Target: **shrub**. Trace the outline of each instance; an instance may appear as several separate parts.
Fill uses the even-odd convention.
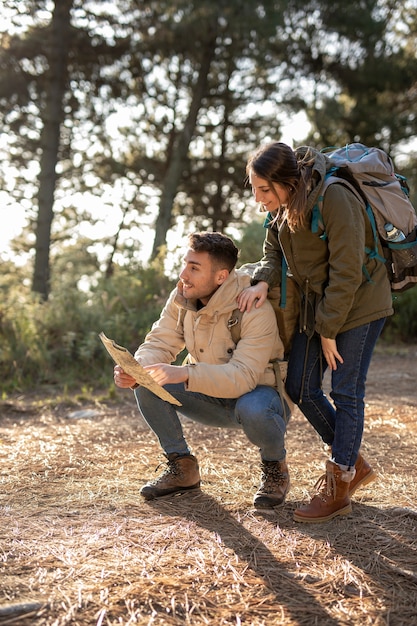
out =
[[[107,384],[111,378],[112,363],[98,336],[101,331],[133,351],[141,343],[152,324],[158,317],[173,284],[157,266],[145,269],[138,266],[127,269],[117,269],[111,279],[101,279],[89,292],[63,284],[56,286],[47,302],[41,302],[28,288],[16,287],[5,292],[0,307],[0,374],[4,382],[4,390],[8,392],[42,384],[64,384],[68,386],[84,384]]]
[[[388,319],[383,332],[383,338],[392,341],[401,341],[410,342],[417,341],[417,287],[415,287],[395,296],[393,302],[395,313]]]

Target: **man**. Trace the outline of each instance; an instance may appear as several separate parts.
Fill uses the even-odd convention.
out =
[[[258,447],[261,455],[261,484],[254,498],[255,508],[268,509],[283,504],[289,487],[289,479],[284,442],[290,411],[288,404],[276,390],[276,380],[272,360],[283,358],[283,346],[278,334],[275,314],[268,300],[260,308],[242,313],[240,337],[234,344],[230,328],[238,294],[250,284],[250,275],[235,269],[239,251],[230,238],[220,233],[203,232],[191,234],[178,284],[171,294],[159,318],[135,354],[136,359],[156,381],[182,404],[179,408],[161,399],[144,387],[135,385],[135,380],[118,366],[114,368],[114,383],[121,388],[134,387],[139,410],[158,438],[168,462],[166,470],[159,478],[143,486],[140,493],[147,500],[200,487],[200,476],[198,463],[185,440],[178,412],[192,420],[211,426],[242,429],[251,443]],[[184,347],[188,352],[187,364],[171,365]]]

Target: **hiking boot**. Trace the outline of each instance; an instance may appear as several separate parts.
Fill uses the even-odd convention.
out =
[[[356,473],[349,486],[349,496],[351,497],[356,491],[358,489],[365,486],[371,482],[376,479],[377,475],[376,473],[369,464],[359,451],[355,465],[355,469]],[[327,450],[330,455],[332,454],[332,449],[328,445]]]
[[[359,452],[355,467],[356,473],[349,485],[349,496],[351,497],[355,492],[358,488],[363,487],[373,481],[377,477],[376,473],[369,464],[363,456]]]
[[[168,466],[161,476],[153,481],[144,485],[139,493],[147,500],[151,500],[163,496],[176,493],[181,493],[193,489],[199,488],[200,484],[200,476],[198,463],[196,458],[192,455],[180,455],[176,453],[166,455]]]
[[[334,462],[328,460],[326,463],[326,472],[319,480],[316,484],[315,488],[317,492],[313,497],[309,504],[301,507],[294,512],[294,520],[298,522],[309,522],[313,523],[324,522],[332,519],[337,516],[349,514],[352,510],[349,494],[349,489],[350,483],[355,473],[354,469],[348,471],[343,470]]]
[[[289,477],[288,468],[285,460],[280,462],[276,461],[268,461],[262,460],[261,469],[261,483],[253,502],[256,509],[270,509],[279,506],[283,504],[290,485],[290,481]]]

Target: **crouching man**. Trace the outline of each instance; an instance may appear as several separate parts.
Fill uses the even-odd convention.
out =
[[[118,366],[114,367],[114,382],[120,388],[134,388],[139,410],[159,441],[167,460],[167,468],[157,479],[144,485],[140,493],[147,500],[200,488],[199,466],[185,439],[178,412],[194,421],[213,427],[242,429],[250,442],[259,449],[261,460],[261,483],[254,497],[254,507],[261,509],[269,509],[283,504],[289,487],[289,475],[286,460],[285,439],[286,427],[290,414],[289,401],[278,393],[272,360],[283,358],[283,346],[278,334],[276,318],[271,304],[266,300],[260,308],[243,312],[240,323],[240,336],[234,343],[230,327],[236,319],[237,295],[250,284],[250,275],[236,269],[238,250],[230,238],[218,232],[191,233],[177,286],[170,295],[158,321],[154,323],[144,342],[135,353],[135,358],[159,384],[181,403],[180,408],[159,398],[145,387],[135,385],[135,380]],[[171,365],[184,347],[188,352],[187,364]]]

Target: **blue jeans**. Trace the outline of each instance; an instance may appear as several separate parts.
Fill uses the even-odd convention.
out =
[[[165,389],[175,397],[183,406],[177,407],[161,399],[144,387],[139,387],[134,391],[139,409],[149,426],[157,436],[165,454],[176,453],[189,455],[190,451],[184,437],[181,423],[177,411],[190,419],[206,425],[224,428],[242,429],[251,443],[258,447],[263,461],[283,461],[286,454],[284,442],[287,424],[279,394],[274,388],[267,386],[260,386],[236,399],[224,399],[211,397],[200,393],[186,391],[183,383],[166,385]],[[289,416],[289,411],[287,406],[285,415]]]
[[[385,323],[385,317],[341,333],[336,338],[337,348],[343,359],[343,364],[337,363],[337,369],[331,373],[331,389],[330,396],[334,404],[329,401],[322,388],[323,377],[327,367],[321,348],[320,336],[315,332],[309,342],[306,333],[296,333],[294,337],[289,360],[286,385],[287,394],[294,401],[325,443],[332,447],[333,460],[340,465],[355,466],[362,439],[364,423],[364,402],[366,377],[375,345]]]

